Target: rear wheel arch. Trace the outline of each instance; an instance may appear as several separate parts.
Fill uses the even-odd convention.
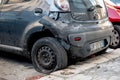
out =
[[[54,34],[49,30],[45,30],[43,31],[35,32],[29,35],[29,36],[26,41],[26,46],[27,50],[31,53],[32,47],[35,42],[39,39],[45,37],[54,37]]]

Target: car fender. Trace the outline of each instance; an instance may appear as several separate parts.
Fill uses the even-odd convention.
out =
[[[27,41],[30,36],[34,33],[39,32],[43,30],[43,26],[40,22],[39,24],[39,20],[34,22],[33,22],[28,25],[25,29],[22,36],[21,40],[21,44],[24,44],[22,45],[21,46],[21,47],[25,47],[27,45]]]
[[[44,24],[46,30],[47,29],[49,30],[55,35],[53,36],[58,37],[62,39],[66,39],[67,37],[67,33],[66,35],[65,31],[66,33],[65,28],[69,26],[68,25],[67,23],[62,23],[61,21],[57,20],[55,20],[47,16],[44,16],[44,18],[43,16],[39,22],[43,24]]]

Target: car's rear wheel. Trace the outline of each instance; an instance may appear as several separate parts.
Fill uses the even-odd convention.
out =
[[[39,39],[38,42],[37,40],[33,46],[32,51],[32,56],[31,54],[32,58],[32,61],[34,66],[37,71],[44,73],[49,73],[59,69],[65,68],[67,65],[67,59],[68,61],[67,56],[67,54],[63,47],[60,45],[58,41],[53,38],[47,37],[45,38]]]
[[[113,34],[112,41],[110,45],[110,49],[111,48],[115,49],[120,47],[120,28],[119,30],[120,26],[118,25],[114,25],[114,29]]]

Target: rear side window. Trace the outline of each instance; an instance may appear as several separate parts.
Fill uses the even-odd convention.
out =
[[[70,3],[71,11],[73,19],[81,21],[86,21],[91,20],[95,21],[93,20],[99,20],[107,17],[106,10],[103,0],[70,0]]]
[[[120,6],[120,0],[109,0],[111,1],[115,4],[119,6]]]
[[[10,4],[19,3],[31,1],[32,0],[3,0],[3,3],[6,4]]]

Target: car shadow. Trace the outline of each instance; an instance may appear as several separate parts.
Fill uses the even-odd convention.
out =
[[[32,65],[32,61],[29,59],[23,56],[15,54],[16,53],[12,53],[1,51],[0,52],[0,59],[1,59],[12,62],[23,64],[23,66],[28,67],[26,66],[31,66]]]

